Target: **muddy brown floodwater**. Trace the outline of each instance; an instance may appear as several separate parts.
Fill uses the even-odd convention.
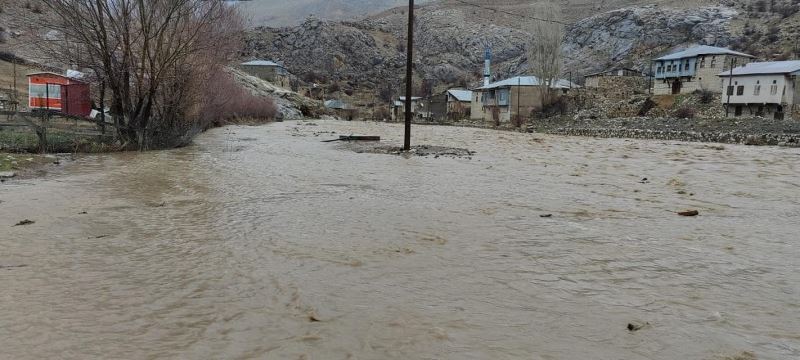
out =
[[[799,359],[800,353],[800,149],[650,141],[573,138],[448,127],[414,127],[414,143],[475,150],[473,158],[429,157],[358,153],[322,140],[353,133],[384,136],[386,145],[399,145],[403,129],[399,125],[318,121],[314,124],[288,122],[259,127],[229,127],[205,133],[192,147],[172,151],[83,156],[40,179],[6,181],[0,191],[0,359],[732,359],[738,354],[759,359]],[[700,217],[681,217],[676,211],[699,209]],[[26,218],[36,223],[13,227]]]

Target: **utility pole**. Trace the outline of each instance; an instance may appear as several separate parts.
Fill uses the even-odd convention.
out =
[[[521,99],[520,100],[521,92],[521,76],[518,76],[517,98],[517,112],[516,117],[517,115],[517,122],[519,126],[520,128],[522,124],[522,118],[520,113]],[[511,94],[508,95],[511,96]]]
[[[15,55],[12,57],[13,77],[13,84],[12,97],[13,95],[12,104],[11,103],[13,111],[17,111],[19,107],[18,93],[17,88],[17,59]]]
[[[410,151],[411,145],[411,133],[412,111],[412,99],[413,85],[412,81],[413,71],[413,47],[414,43],[413,39],[414,29],[414,0],[409,0],[408,27],[407,61],[406,78],[405,128],[404,137],[404,151]]]
[[[726,118],[729,117],[729,112],[731,97],[733,93],[734,90],[732,86],[733,72],[734,62],[734,58],[732,55],[731,58],[730,67],[729,84],[726,90],[727,95],[726,112]]]

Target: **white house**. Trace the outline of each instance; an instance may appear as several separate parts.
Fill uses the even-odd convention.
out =
[[[525,117],[530,115],[532,111],[542,109],[542,90],[549,88],[553,98],[557,98],[561,93],[580,86],[563,79],[556,80],[551,86],[547,87],[535,76],[519,76],[500,81],[475,89],[472,94],[470,116],[471,120],[481,120],[497,124],[510,122],[516,116]]]
[[[699,90],[706,90],[721,94],[722,89],[716,76],[719,72],[730,69],[732,63],[734,67],[751,62],[754,56],[724,48],[709,46],[696,46],[664,56],[654,60],[651,71],[654,75],[653,90],[654,95],[681,94],[687,94]]]
[[[722,104],[730,104],[728,110],[728,116],[734,117],[745,116],[758,116],[779,119],[786,117],[791,118],[793,113],[800,102],[800,93],[796,89],[798,85],[797,75],[800,74],[800,61],[779,61],[775,62],[756,62],[724,72],[717,74],[721,78],[720,86],[727,89],[722,98]]]
[[[392,105],[391,118],[392,121],[401,121],[405,118],[405,114],[406,96],[400,96],[397,100],[393,101]],[[412,111],[411,109],[412,117],[416,117],[421,115],[422,111],[421,106],[422,97],[413,97],[412,95],[411,99]]]

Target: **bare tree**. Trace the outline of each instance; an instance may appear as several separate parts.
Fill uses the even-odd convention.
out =
[[[549,1],[534,1],[536,10],[535,15],[536,19],[532,20],[529,26],[530,40],[528,47],[528,58],[529,66],[534,75],[538,77],[541,82],[541,94],[543,107],[549,103],[551,94],[550,87],[557,82],[561,72],[562,60],[562,52],[561,48],[564,36],[564,27],[561,21],[561,9],[558,4],[551,0]]]
[[[188,135],[204,126],[200,111],[203,100],[201,89],[208,84],[212,74],[219,70],[233,58],[240,46],[243,23],[235,9],[218,0],[43,0],[44,4],[57,18],[42,26],[60,35],[45,42],[47,52],[65,65],[88,70],[109,91],[111,110],[120,138],[131,147],[142,149],[179,145]]]

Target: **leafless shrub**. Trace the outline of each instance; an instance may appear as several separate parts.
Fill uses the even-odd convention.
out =
[[[553,1],[547,1],[543,2],[535,1],[538,20],[534,20],[529,26],[530,31],[530,41],[528,45],[528,58],[529,66],[533,72],[540,80],[543,86],[549,87],[549,84],[553,84],[557,81],[561,71],[562,61],[561,47],[564,36],[564,27],[560,22],[561,14],[560,6]],[[542,103],[546,104],[550,102],[550,91],[541,91]]]
[[[205,101],[200,113],[207,124],[217,126],[224,125],[242,119],[253,119],[262,121],[274,119],[277,112],[274,102],[271,98],[257,96],[241,86],[229,72],[219,69],[211,76],[203,94]]]
[[[700,90],[697,90],[696,93],[698,97],[700,102],[703,104],[708,104],[715,100],[715,98],[714,93],[708,90],[704,89]]]
[[[696,111],[695,109],[689,106],[683,106],[679,108],[674,112],[674,116],[681,119],[692,119],[695,117]]]
[[[54,17],[40,24],[46,30],[55,30],[63,36],[62,40],[41,42],[54,61],[78,66],[93,74],[96,81],[105,83],[110,94],[111,108],[119,138],[133,148],[144,149],[184,144],[195,133],[206,126],[201,110],[205,101],[203,89],[217,68],[232,61],[240,47],[243,30],[243,22],[236,9],[219,0],[127,0],[103,1],[69,0],[41,0]]]

